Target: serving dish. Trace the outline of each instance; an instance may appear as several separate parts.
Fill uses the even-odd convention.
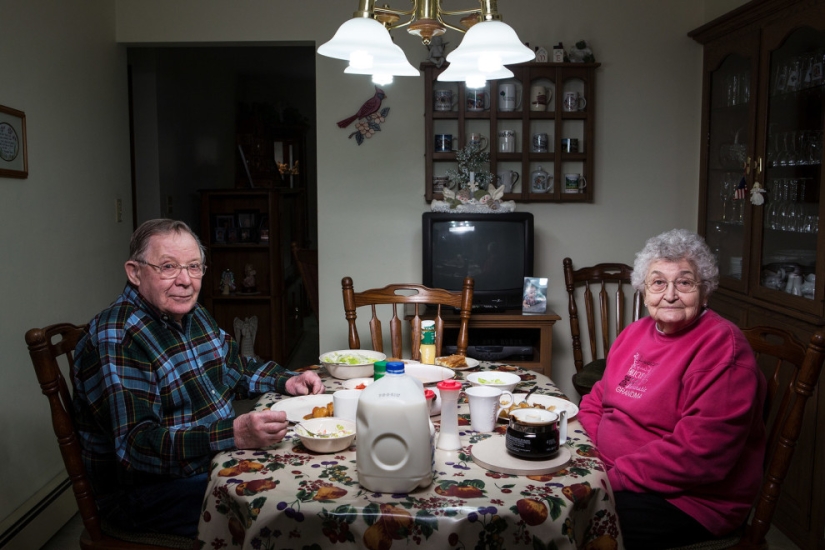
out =
[[[476,358],[465,357],[466,366],[458,367],[454,368],[450,367],[444,367],[446,368],[450,368],[451,370],[460,371],[468,370],[476,367],[479,365],[479,361]],[[436,366],[441,366],[439,360],[445,357],[436,357],[435,362]]]
[[[320,361],[332,377],[340,379],[346,379],[370,377],[374,376],[374,362],[386,359],[386,354],[370,350],[337,350],[324,353],[320,357]]]
[[[538,394],[533,394],[529,396],[528,404],[535,405],[541,405],[543,408],[557,412],[564,409],[568,420],[572,419],[578,414],[579,410],[578,406],[568,400],[556,397]],[[524,401],[526,393],[514,393],[514,404],[518,404]],[[508,422],[508,416],[502,411],[498,419],[502,422]]]
[[[499,371],[486,371],[467,374],[465,378],[471,385],[478,386],[488,386],[511,392],[515,389],[516,385],[521,381],[521,377],[517,374]]]

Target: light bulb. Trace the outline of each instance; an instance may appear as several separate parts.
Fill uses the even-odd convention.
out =
[[[481,75],[471,75],[473,76],[468,76],[465,82],[467,88],[475,89],[479,88],[483,88],[486,84],[486,79]]]
[[[387,85],[393,83],[393,75],[385,73],[375,73],[373,75],[372,82],[379,85]]]

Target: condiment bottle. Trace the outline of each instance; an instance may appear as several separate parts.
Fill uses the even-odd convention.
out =
[[[433,434],[430,429],[429,409],[420,380],[405,374],[404,362],[387,362],[386,375],[362,390],[357,409],[356,431],[358,436],[358,452],[356,456],[356,467],[360,485],[369,491],[388,493],[406,493],[431,484],[433,479]]]
[[[421,322],[420,359],[420,363],[433,365],[435,362],[435,322],[431,320],[426,320]]]
[[[461,445],[458,426],[458,407],[457,403],[462,384],[456,380],[445,380],[438,383],[437,385],[442,401],[440,431],[436,448],[449,451],[461,449]]]
[[[387,361],[378,361],[374,363],[374,381],[379,379],[383,377],[386,373],[386,369]]]

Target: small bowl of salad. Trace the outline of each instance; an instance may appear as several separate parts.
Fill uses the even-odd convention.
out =
[[[503,391],[513,392],[516,386],[521,380],[520,376],[513,373],[498,371],[483,371],[481,372],[474,372],[466,375],[466,379],[471,385],[478,386],[488,386],[497,388]]]
[[[304,447],[309,450],[318,453],[333,453],[343,451],[352,445],[356,432],[356,422],[336,417],[323,417],[303,421],[295,426],[295,433],[299,436]]]
[[[321,362],[332,377],[340,379],[351,379],[358,378],[373,377],[374,373],[374,363],[386,359],[386,354],[370,350],[339,350],[324,353],[320,357]]]

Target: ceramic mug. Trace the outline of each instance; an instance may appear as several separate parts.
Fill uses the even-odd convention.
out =
[[[515,131],[511,130],[503,130],[498,133],[498,141],[499,145],[498,150],[499,153],[515,153],[515,140],[516,138]]]
[[[520,176],[519,173],[513,170],[500,170],[497,174],[497,186],[504,186],[505,193],[511,193],[515,185],[518,181]]]
[[[501,403],[502,396],[510,398],[505,401],[508,404],[514,401],[512,393],[488,386],[471,386],[464,391],[469,401],[471,427],[474,431],[481,432],[491,432],[494,430],[499,413],[504,407]]]
[[[578,153],[578,139],[574,138],[561,138],[561,148],[562,152],[569,153]]]
[[[511,83],[506,84],[500,84],[499,89],[498,106],[500,111],[505,112],[514,111],[519,108],[521,104],[520,97],[517,97],[517,92],[516,85]]]
[[[466,107],[467,111],[478,112],[489,109],[489,95],[485,90],[475,89],[468,89],[466,92]]]
[[[563,106],[564,110],[569,112],[574,111],[584,110],[587,103],[584,97],[579,96],[578,92],[572,91],[564,93]]]
[[[449,111],[453,110],[454,104],[453,94],[452,90],[438,89],[434,91],[434,111]]]
[[[446,176],[433,176],[433,193],[439,194],[443,192],[443,189],[449,187],[449,178]]]
[[[578,193],[583,192],[586,187],[586,179],[583,175],[576,173],[565,174],[565,187],[564,189],[565,193]]]
[[[435,134],[435,152],[452,152],[452,134]]]
[[[540,166],[539,166],[537,170],[531,173],[531,191],[535,193],[544,193],[553,192],[553,176],[546,171]]]
[[[549,99],[550,93],[546,87],[538,85],[531,86],[530,99],[530,111],[546,111]]]
[[[478,146],[480,151],[486,150],[488,146],[488,139],[483,135],[479,133],[469,133],[467,141],[467,145],[474,144]]]
[[[533,135],[532,142],[532,152],[541,153],[547,153],[549,150],[549,137],[548,133],[541,132]]]

